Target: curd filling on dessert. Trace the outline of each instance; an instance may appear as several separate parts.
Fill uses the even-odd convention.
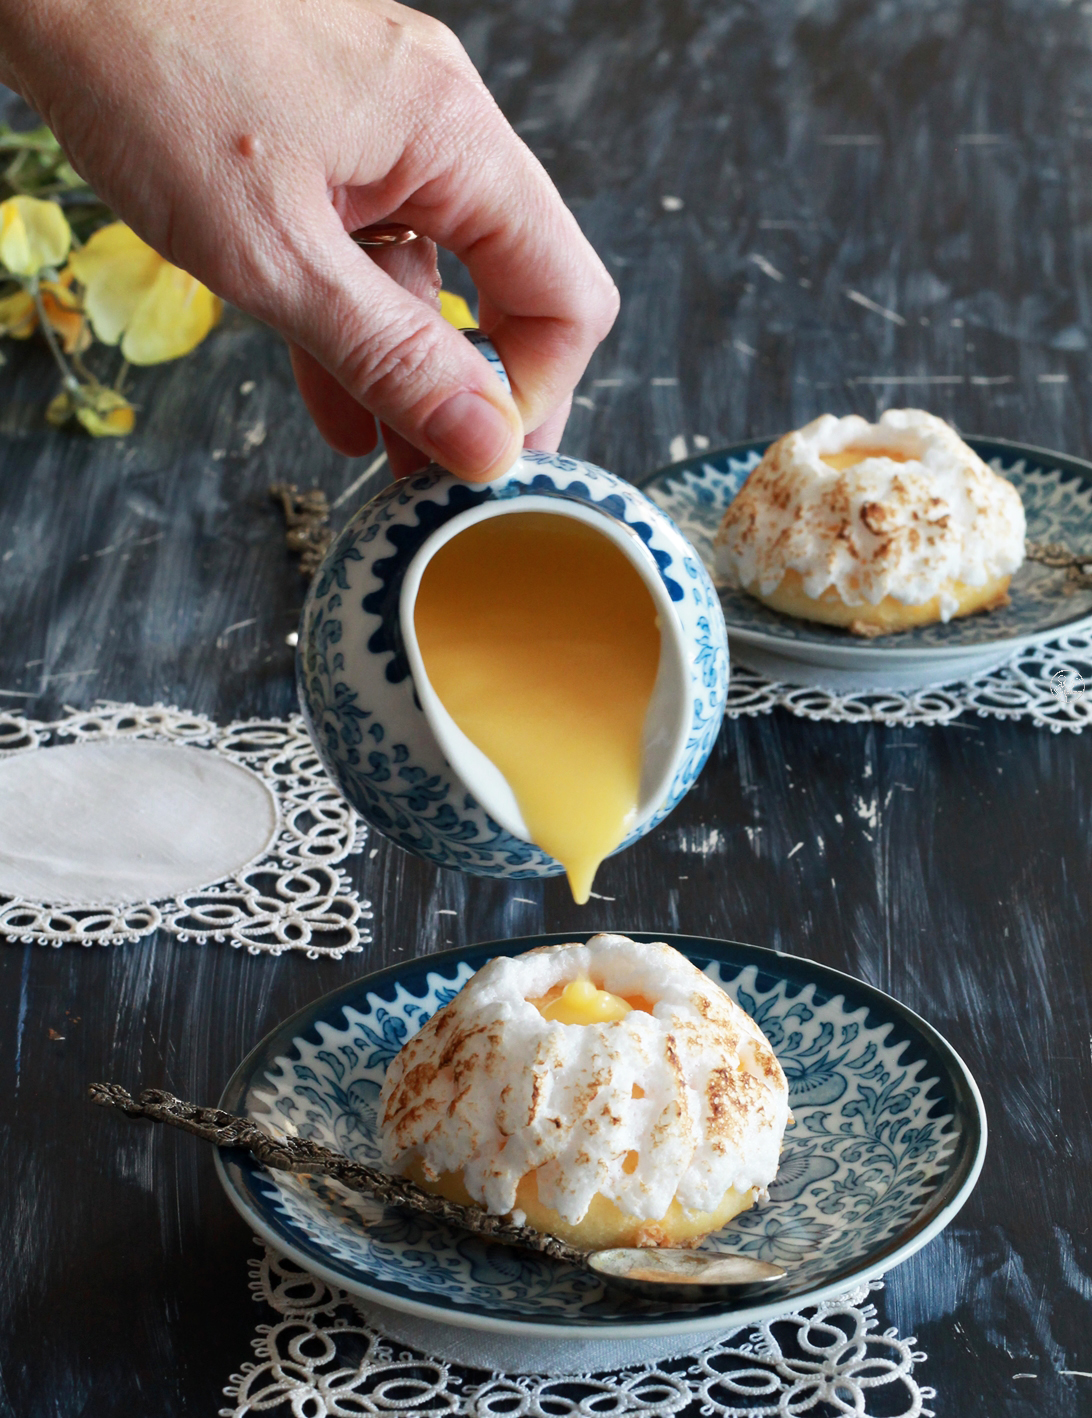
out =
[[[912,461],[911,455],[905,452],[888,448],[851,448],[838,452],[820,454],[821,461],[836,471],[844,471],[856,466],[869,458],[881,458],[898,463],[904,463]]]
[[[653,1004],[642,996],[623,997],[598,987],[589,979],[581,977],[564,985],[554,985],[543,997],[531,1000],[545,1020],[578,1025],[608,1022],[623,1019],[635,1009],[652,1014]]]
[[[640,788],[644,723],[659,668],[660,638],[656,608],[648,588],[625,554],[601,532],[570,517],[543,512],[500,514],[467,528],[442,546],[425,567],[413,612],[418,643],[431,685],[456,724],[495,765],[511,787],[532,840],[565,866],[576,902],[587,902],[598,864],[623,841],[635,818]]]

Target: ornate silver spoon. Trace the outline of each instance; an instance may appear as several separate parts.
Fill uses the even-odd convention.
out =
[[[118,1084],[94,1083],[89,1086],[90,1100],[134,1118],[144,1118],[178,1127],[222,1148],[243,1148],[267,1167],[289,1172],[329,1175],[349,1189],[369,1194],[384,1204],[420,1211],[443,1223],[499,1243],[531,1251],[591,1272],[608,1284],[651,1299],[684,1301],[693,1304],[732,1298],[785,1277],[783,1268],[748,1257],[672,1248],[617,1248],[585,1252],[559,1238],[473,1207],[467,1207],[425,1191],[406,1178],[393,1176],[304,1138],[274,1138],[249,1119],[217,1109],[186,1102],[163,1090],[146,1089],[135,1098]]]

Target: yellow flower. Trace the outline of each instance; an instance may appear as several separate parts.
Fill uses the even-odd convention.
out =
[[[42,304],[49,326],[60,335],[65,354],[82,353],[91,345],[91,331],[85,318],[80,300],[70,289],[73,277],[67,269],[56,282],[42,282],[40,286]]]
[[[38,323],[37,311],[32,297],[27,291],[20,289],[11,294],[0,299],[0,336],[8,335],[18,339],[25,339],[34,333]]]
[[[120,221],[95,231],[84,247],[72,253],[68,267],[85,288],[84,305],[97,337],[105,344],[121,344],[122,355],[133,365],[150,365],[174,359],[191,352],[218,322],[222,312],[222,302],[190,275],[164,260]]]
[[[112,389],[100,385],[82,386],[75,390],[62,390],[49,404],[46,414],[47,421],[57,427],[63,426],[74,416],[88,432],[97,437],[123,437],[132,432],[135,420],[135,411],[124,397]]]
[[[24,196],[15,196],[0,204],[0,263],[13,275],[20,277],[34,277],[44,268],[57,267],[65,260],[71,246],[72,234],[63,212],[57,203]]]
[[[91,333],[83,316],[79,298],[70,290],[71,276],[66,273],[58,282],[42,282],[39,287],[44,312],[51,327],[61,338],[65,353],[82,353],[91,344]],[[8,335],[18,339],[26,339],[34,333],[39,324],[38,313],[33,296],[28,291],[19,290],[10,295],[0,299],[0,336]]]
[[[133,430],[136,412],[123,396],[108,388],[101,388],[85,399],[75,411],[76,418],[86,430],[94,436],[126,436]]]
[[[458,329],[477,328],[477,324],[465,299],[457,294],[442,289],[439,294],[441,314],[443,318]]]

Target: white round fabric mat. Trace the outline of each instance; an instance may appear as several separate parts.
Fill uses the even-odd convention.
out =
[[[57,722],[41,722],[0,710],[0,937],[36,944],[120,944],[162,929],[182,940],[220,940],[255,953],[303,952],[311,958],[357,952],[369,941],[370,904],[358,892],[341,864],[364,846],[368,829],[327,778],[301,719],[241,721],[221,726],[205,716],[164,706],[103,704],[90,711],[70,711]]]
[[[273,793],[251,769],[196,747],[138,739],[107,740],[65,745],[0,761],[0,894],[35,897],[58,904],[119,904],[195,891],[240,871],[269,849],[278,828],[278,809]]]

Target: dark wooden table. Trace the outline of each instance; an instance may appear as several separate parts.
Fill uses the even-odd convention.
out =
[[[252,1241],[215,1182],[210,1154],[187,1138],[126,1126],[86,1105],[86,1082],[105,1076],[213,1101],[240,1057],[281,1017],[356,973],[449,944],[576,926],[690,930],[777,946],[852,971],[906,1001],[947,1035],[981,1081],[993,1137],[980,1185],[952,1228],[888,1278],[881,1319],[919,1338],[938,1414],[982,1417],[1092,1414],[1092,885],[1092,739],[981,720],[917,729],[809,723],[780,713],[727,724],[700,783],[662,828],[603,869],[598,889],[615,899],[575,908],[562,881],[513,887],[439,871],[384,843],[349,866],[376,909],[374,945],[340,962],[261,957],[159,937],[111,950],[0,945],[0,1415],[213,1415],[261,1317],[246,1288]],[[820,414],[918,404],[970,430],[1088,454],[1092,255],[1092,6],[1051,0],[584,0],[438,0],[511,120],[549,169],[622,288],[622,314],[580,389],[564,448],[634,478],[694,447],[780,431]],[[277,338],[232,313],[194,358],[137,376],[140,430],[125,444],[49,431],[41,417],[54,380],[41,347],[6,344],[0,389],[0,706],[45,718],[100,698],[186,706],[227,719],[293,712],[292,653],[285,643],[303,594],[266,487],[280,477],[339,493],[367,466],[332,455],[309,427]]]

